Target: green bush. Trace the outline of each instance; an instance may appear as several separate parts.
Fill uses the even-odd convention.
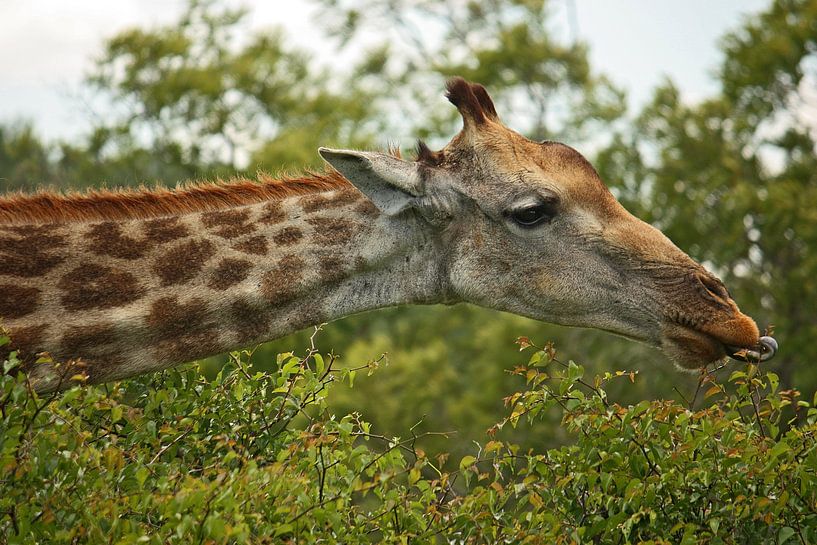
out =
[[[355,414],[337,417],[327,410],[326,398],[335,381],[351,382],[368,368],[337,370],[334,355],[321,356],[313,347],[302,357],[282,353],[273,372],[253,372],[249,352],[232,353],[230,365],[212,381],[190,368],[165,372],[115,384],[77,388],[41,398],[32,392],[12,353],[0,382],[0,541],[11,543],[527,543],[811,543],[817,541],[817,411],[794,391],[778,391],[776,377],[749,364],[720,382],[713,371],[702,375],[698,390],[687,405],[671,401],[645,401],[626,408],[610,401],[604,389],[610,381],[635,380],[634,373],[618,372],[587,380],[580,365],[559,362],[552,347],[537,348],[520,338],[521,346],[533,351],[528,364],[512,371],[527,381],[527,388],[505,399],[510,412],[453,472],[440,469],[445,456],[429,456],[415,446],[420,434],[408,429],[405,438],[381,437]],[[501,439],[503,428],[527,426],[533,436],[544,415],[558,410],[574,442],[565,447],[525,451]],[[704,398],[710,406],[699,410],[689,409]]]

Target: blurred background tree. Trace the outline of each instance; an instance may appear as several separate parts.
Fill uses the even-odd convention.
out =
[[[317,146],[372,147],[411,135],[441,146],[459,128],[456,112],[441,98],[445,78],[455,73],[487,84],[506,123],[534,139],[560,139],[586,153],[630,211],[661,228],[683,249],[722,276],[743,308],[763,325],[773,323],[783,349],[773,365],[787,385],[796,385],[809,397],[817,386],[817,373],[809,363],[817,356],[811,337],[817,336],[817,181],[815,151],[817,0],[775,0],[764,13],[749,19],[722,39],[725,60],[717,72],[721,92],[696,103],[683,102],[674,83],[666,80],[641,112],[626,112],[624,93],[590,65],[586,44],[557,39],[549,5],[545,0],[435,1],[313,0],[325,11],[326,39],[363,52],[355,62],[330,70],[289,44],[284,32],[246,33],[245,13],[212,1],[193,1],[176,25],[129,30],[110,37],[87,83],[109,106],[86,138],[71,142],[41,142],[29,125],[0,126],[0,175],[9,189],[51,185],[63,188],[175,181],[317,166]],[[519,363],[511,342],[519,336],[555,341],[563,356],[581,362],[592,372],[624,368],[642,371],[638,387],[609,392],[621,402],[691,393],[696,377],[678,373],[658,351],[599,332],[563,328],[462,304],[453,308],[423,307],[389,309],[341,320],[326,327],[318,345],[338,352],[350,366],[387,354],[388,370],[357,380],[354,389],[335,388],[332,404],[339,412],[360,411],[381,433],[399,435],[423,419],[420,430],[457,430],[453,440],[431,438],[423,446],[428,450],[448,450],[457,458],[499,418],[501,398],[520,386],[507,370]],[[253,358],[260,367],[274,362],[273,353],[306,346],[309,330],[263,346]],[[508,437],[523,444],[558,443],[562,438],[557,421],[548,437]],[[210,372],[223,362],[217,358],[205,363]]]
[[[557,39],[550,3],[544,0],[433,1],[429,0],[408,0],[401,2],[384,2],[377,0],[313,0],[322,7],[328,35],[337,39],[342,47],[366,51],[358,76],[372,89],[380,89],[383,114],[391,123],[393,129],[406,130],[420,138],[431,138],[443,143],[458,129],[459,116],[438,97],[446,77],[458,75],[483,84],[490,90],[499,111],[507,123],[533,140],[562,139],[581,142],[622,116],[625,110],[624,93],[612,85],[606,77],[591,68],[586,43]]]

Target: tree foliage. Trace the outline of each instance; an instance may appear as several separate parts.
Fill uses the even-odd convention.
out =
[[[104,386],[80,387],[42,399],[32,392],[12,353],[0,382],[0,532],[8,543],[270,543],[379,542],[460,543],[702,543],[813,542],[817,535],[817,410],[792,390],[780,390],[778,377],[750,365],[720,383],[713,371],[702,375],[694,395],[716,399],[710,407],[700,410],[672,401],[645,401],[625,407],[611,401],[605,388],[612,381],[635,381],[635,373],[620,371],[586,380],[582,366],[558,360],[552,345],[534,349],[527,364],[513,370],[522,389],[505,399],[510,414],[489,431],[489,438],[458,459],[454,470],[444,469],[445,454],[430,456],[416,446],[420,433],[410,428],[403,437],[383,436],[356,413],[340,417],[327,410],[326,400],[335,380],[353,381],[358,369],[336,370],[334,355],[322,355],[312,346],[302,358],[289,353],[277,356],[275,372],[256,372],[249,364],[251,352],[232,353],[231,364],[210,382],[190,368]],[[501,438],[504,428],[525,426],[532,436],[550,431],[540,421],[555,411],[573,441],[568,447],[524,449]],[[804,425],[790,428],[782,418],[785,407],[793,407]]]
[[[457,75],[479,82],[489,88],[501,111],[509,115],[513,126],[534,140],[552,139],[587,140],[593,130],[605,127],[624,113],[624,95],[606,77],[591,68],[586,44],[561,39],[551,17],[552,5],[544,0],[493,0],[478,2],[412,0],[404,2],[381,2],[369,0],[316,0],[323,10],[333,15],[325,18],[329,33],[338,38],[343,45],[368,45],[368,56],[362,66],[370,69],[359,74],[373,85],[389,84],[388,91],[383,98],[395,99],[381,108],[384,113],[417,110],[418,115],[394,121],[397,127],[405,127],[405,120],[414,121],[408,128],[419,137],[442,137],[453,130],[454,113],[449,109],[440,112],[432,108],[444,78]],[[373,45],[371,35],[379,37]]]
[[[343,137],[351,143],[366,141],[366,133],[358,123],[368,115],[365,109],[366,96],[347,81],[342,94],[331,92],[324,80],[327,76],[310,65],[308,55],[286,44],[284,36],[279,30],[247,35],[240,27],[247,11],[222,8],[211,0],[192,1],[177,24],[146,30],[136,28],[122,32],[109,40],[89,82],[120,106],[120,117],[111,127],[122,135],[153,146],[172,146],[178,148],[185,163],[244,167],[252,153],[254,166],[299,167],[316,163],[316,148],[323,142]]]
[[[5,188],[12,189],[31,187],[33,180],[40,180],[47,179],[52,165],[49,159],[47,146],[39,140],[29,124],[0,126],[0,172],[3,178]]]

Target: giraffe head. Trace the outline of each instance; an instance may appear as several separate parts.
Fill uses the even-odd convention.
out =
[[[695,369],[744,348],[758,347],[760,333],[754,321],[740,311],[721,281],[680,250],[659,230],[631,215],[612,195],[588,161],[574,149],[556,142],[534,142],[503,126],[484,87],[455,78],[449,82],[447,96],[463,116],[464,128],[441,151],[432,151],[420,142],[416,161],[405,161],[388,154],[322,149],[320,155],[366,195],[384,215],[398,222],[412,216],[436,243],[446,286],[457,299],[554,323],[605,330],[661,348],[678,366]]]

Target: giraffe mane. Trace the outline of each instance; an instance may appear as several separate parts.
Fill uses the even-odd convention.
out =
[[[144,186],[134,189],[94,190],[64,193],[46,190],[30,193],[18,192],[0,197],[0,225],[12,225],[79,222],[95,220],[140,219],[215,210],[231,207],[338,189],[348,189],[353,187],[344,177],[332,170],[321,173],[308,172],[303,175],[277,179],[261,173],[256,179],[238,178],[227,181],[203,182],[187,182],[175,188],[168,188],[160,186],[148,188]]]

